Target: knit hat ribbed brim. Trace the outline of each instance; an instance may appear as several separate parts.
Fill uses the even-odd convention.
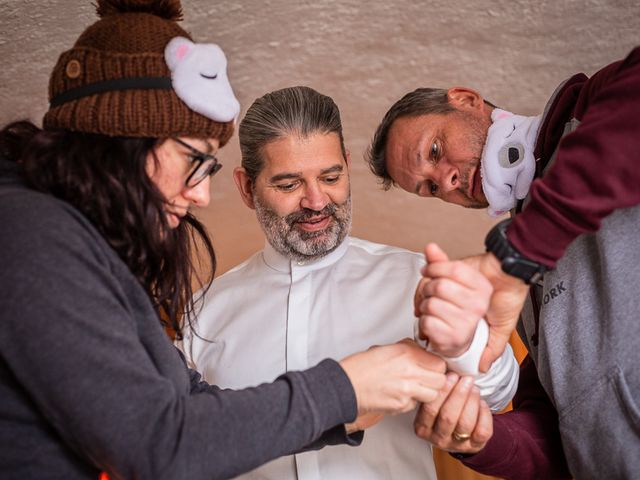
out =
[[[115,136],[164,138],[182,136],[204,138],[217,138],[223,146],[233,134],[233,121],[225,122],[215,121],[189,108],[177,94],[171,83],[171,72],[165,60],[165,48],[171,39],[178,37],[191,38],[176,22],[182,18],[179,0],[100,0],[96,9],[102,18],[84,31],[71,49],[61,55],[50,78],[49,90],[50,108],[43,118],[44,129],[62,129]]]

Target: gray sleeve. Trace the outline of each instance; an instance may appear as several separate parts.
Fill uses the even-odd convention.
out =
[[[150,310],[124,290],[98,234],[74,214],[44,201],[29,206],[27,198],[0,208],[3,226],[0,230],[0,310],[3,332],[0,336],[0,354],[21,393],[28,397],[34,421],[41,422],[85,463],[108,472],[112,479],[125,478],[229,478],[279,456],[291,453],[317,441],[325,431],[356,418],[356,400],[348,378],[337,362],[327,360],[306,371],[287,373],[274,382],[241,391],[223,390],[200,382],[190,375],[159,324],[136,317]]]

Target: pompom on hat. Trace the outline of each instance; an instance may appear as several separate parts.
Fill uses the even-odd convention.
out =
[[[50,78],[49,91],[50,107],[43,120],[44,129],[63,129],[114,136],[162,138],[184,136],[203,138],[217,138],[223,146],[231,137],[239,106],[228,80],[226,70],[227,63],[223,51],[215,44],[196,44],[177,22],[183,18],[179,0],[97,0],[97,14],[101,18],[82,33],[72,48],[61,55]]]

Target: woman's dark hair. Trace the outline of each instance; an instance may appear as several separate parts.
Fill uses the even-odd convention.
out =
[[[154,138],[125,138],[67,131],[45,131],[26,121],[9,124],[0,133],[0,150],[3,156],[21,164],[24,177],[29,186],[39,191],[46,192],[71,204],[90,220],[129,268],[146,291],[158,311],[161,322],[172,329],[177,337],[181,338],[183,325],[191,322],[194,308],[192,284],[192,276],[203,270],[209,273],[195,281],[206,290],[213,279],[216,263],[213,246],[203,225],[189,213],[182,220],[177,228],[169,228],[165,213],[165,199],[146,173],[147,158],[162,141]],[[207,255],[210,268],[195,269],[194,260],[203,246]]]

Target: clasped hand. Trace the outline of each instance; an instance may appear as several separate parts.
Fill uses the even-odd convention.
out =
[[[415,315],[419,318],[419,327],[420,337],[427,340],[431,351],[447,357],[457,357],[467,351],[473,339],[479,320],[486,314],[493,289],[490,282],[478,271],[462,261],[450,261],[445,253],[435,244],[429,244],[425,249],[426,265],[422,271],[423,276],[417,287],[414,300]]]
[[[462,261],[450,261],[446,254],[435,244],[429,244],[425,249],[427,264],[422,271],[423,276],[416,290],[415,299],[415,313],[419,320],[419,336],[427,340],[430,350],[446,357],[458,357],[468,350],[473,340],[478,323],[487,313],[493,289],[489,280],[474,267]],[[492,434],[493,421],[489,407],[480,397],[479,389],[474,386],[472,377],[461,377],[450,371],[447,375],[447,382],[436,399],[421,405],[414,422],[416,434],[439,448],[450,451],[474,453],[482,449]]]

